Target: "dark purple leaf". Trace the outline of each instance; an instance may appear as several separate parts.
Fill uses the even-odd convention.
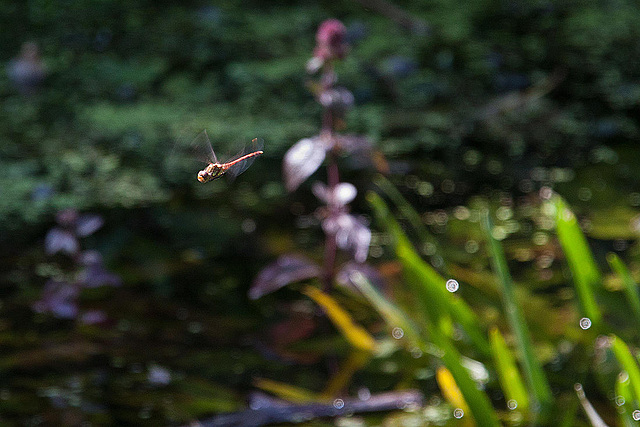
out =
[[[68,319],[75,318],[78,312],[77,300],[78,292],[77,286],[64,282],[51,280],[46,283],[42,293],[41,299],[33,304],[34,311],[41,313],[51,313],[56,317]]]
[[[92,288],[103,286],[121,286],[121,278],[117,275],[108,271],[100,264],[93,264],[95,265],[90,265],[81,271],[78,277],[79,282],[85,287]]]
[[[351,154],[356,153],[360,153],[369,155],[373,149],[373,145],[370,140],[366,137],[358,135],[340,135],[335,137],[335,141],[336,147],[342,150],[347,153]]]
[[[335,235],[336,243],[341,249],[353,252],[354,258],[357,262],[363,262],[366,260],[371,239],[371,231],[363,221],[349,214],[343,213],[327,217],[323,222],[323,228],[326,233]]]
[[[304,314],[291,314],[291,316],[277,323],[270,327],[268,332],[269,342],[272,345],[281,346],[285,346],[309,337],[316,330],[317,326],[316,319],[312,316],[308,316]]]
[[[73,254],[77,252],[79,248],[79,244],[73,233],[58,227],[53,227],[47,234],[45,238],[45,250],[47,254],[51,255],[61,251],[69,254]]]
[[[353,262],[349,262],[344,264],[336,276],[336,281],[341,285],[350,288],[354,290],[358,290],[358,287],[352,282],[352,274],[357,272],[363,275],[373,286],[379,290],[383,290],[385,287],[385,282],[382,276],[377,269],[367,264]]]
[[[330,190],[327,186],[320,182],[315,182],[312,187],[312,190],[318,199],[331,206],[342,207],[351,202],[357,194],[356,187],[349,183],[340,183]]]
[[[320,167],[325,158],[329,145],[325,140],[318,136],[302,139],[292,146],[287,152],[284,157],[283,166],[283,170],[285,185],[288,191],[293,191]]]
[[[257,409],[246,409],[238,412],[218,414],[212,418],[200,421],[199,425],[214,426],[248,426],[255,427],[274,424],[298,423],[302,420],[309,420],[318,418],[335,417],[351,414],[381,411],[390,411],[412,407],[419,408],[424,405],[424,395],[418,390],[405,390],[403,391],[395,391],[378,394],[372,394],[366,398],[358,397],[346,397],[342,400],[343,406],[339,408],[335,407],[335,402],[323,403],[289,403],[280,405],[273,404],[260,400]]]
[[[264,295],[275,291],[291,283],[320,276],[321,272],[320,268],[314,263],[301,256],[295,255],[285,255],[280,257],[277,261],[264,268],[258,275],[254,281],[249,291],[249,298],[256,299]]]
[[[281,407],[291,404],[285,400],[271,396],[259,391],[254,391],[249,394],[248,401],[248,406],[253,410],[280,406]]]
[[[95,250],[87,250],[82,252],[78,258],[78,262],[83,265],[87,266],[96,265],[102,265],[102,257],[100,253]]]
[[[81,317],[81,322],[88,325],[95,325],[105,323],[108,319],[107,314],[100,310],[90,310],[83,313]]]
[[[92,234],[100,228],[101,228],[104,223],[104,221],[100,216],[96,215],[82,215],[78,217],[75,226],[76,232],[78,236],[83,237]]]

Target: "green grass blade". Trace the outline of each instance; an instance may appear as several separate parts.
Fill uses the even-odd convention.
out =
[[[402,263],[407,281],[433,324],[438,326],[446,333],[450,333],[452,329],[452,319],[459,323],[474,344],[477,350],[486,355],[490,355],[490,346],[480,325],[480,321],[472,310],[463,300],[452,295],[446,288],[446,281],[442,276],[420,257],[396,220],[392,217],[387,206],[381,198],[375,193],[368,193],[368,199],[376,217],[392,236],[395,244],[396,254]]]
[[[640,293],[638,286],[624,262],[614,253],[609,253],[607,256],[607,260],[611,268],[622,280],[626,296],[638,324],[640,326]]]
[[[496,368],[501,386],[507,401],[515,401],[519,410],[526,412],[529,405],[529,397],[525,386],[519,372],[512,354],[499,330],[493,327],[490,331],[490,340]]]
[[[483,226],[489,246],[493,268],[498,277],[501,286],[503,303],[509,324],[515,334],[518,348],[521,354],[526,378],[534,398],[541,406],[541,411],[543,415],[550,409],[553,397],[543,369],[534,354],[530,334],[520,307],[516,299],[513,281],[509,272],[505,256],[501,246],[491,233],[492,225],[489,212],[485,211],[483,215]]]
[[[497,417],[486,395],[481,391],[470,377],[468,371],[459,363],[462,358],[448,338],[436,328],[431,328],[432,336],[439,350],[434,353],[431,347],[421,335],[419,330],[407,316],[398,308],[382,296],[368,281],[362,274],[356,272],[351,278],[353,282],[379,313],[390,327],[401,327],[405,333],[405,337],[411,346],[416,346],[424,351],[441,357],[444,364],[453,376],[471,411],[478,424],[482,426],[498,426]]]
[[[634,406],[637,407],[640,403],[640,369],[627,344],[620,338],[614,335],[611,335],[611,348],[622,369],[627,373],[631,390],[633,394]]]
[[[600,290],[602,281],[600,273],[588,244],[587,240],[579,225],[575,216],[566,205],[563,199],[559,195],[554,195],[553,202],[556,210],[555,219],[557,235],[568,262],[574,281],[577,293],[584,315],[590,318],[594,331],[602,331],[602,315],[596,301],[596,292]]]
[[[417,327],[405,313],[379,293],[377,289],[370,283],[364,275],[357,271],[352,273],[350,278],[352,282],[361,292],[381,316],[390,328],[394,328],[398,327],[402,329],[403,335],[410,347],[418,348],[424,351],[428,348],[426,341],[420,336],[420,332]]]
[[[426,243],[433,245],[437,250],[439,246],[438,242],[425,226],[420,216],[412,206],[407,201],[398,190],[387,178],[382,175],[379,175],[374,178],[374,184],[383,191],[388,198],[396,205],[400,212],[409,222],[423,244]]]
[[[632,404],[633,400],[633,392],[630,383],[629,376],[621,373],[616,380],[615,388],[616,402],[615,402],[618,407],[618,415],[619,425],[625,427],[633,427],[638,425],[633,418],[633,414],[634,408]]]
[[[453,344],[448,336],[451,317],[459,313],[461,318],[475,319],[474,325],[461,325],[473,340],[474,335],[480,336],[488,354],[491,349],[480,329],[478,320],[468,306],[462,301],[456,304],[451,303],[454,297],[446,290],[445,281],[440,275],[421,259],[414,249],[398,223],[393,218],[383,200],[376,193],[369,193],[367,197],[374,211],[375,216],[386,228],[389,233],[393,236],[397,255],[404,267],[407,278],[407,282],[412,288],[425,311],[431,338],[440,351],[441,360],[451,373],[457,385],[462,392],[476,422],[482,427],[490,427],[499,426],[498,418],[486,394],[478,388],[476,384],[471,378],[468,371],[461,363],[462,357]]]

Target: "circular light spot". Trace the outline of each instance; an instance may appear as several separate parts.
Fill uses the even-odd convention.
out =
[[[511,400],[508,400],[507,405],[508,409],[513,410],[515,410],[516,409],[518,405],[517,406],[517,401],[513,399],[509,399]]]
[[[632,416],[635,421],[639,421],[640,419],[640,410],[635,410],[632,412]]]
[[[580,327],[584,330],[586,330],[590,328],[592,323],[590,319],[586,317],[582,318],[581,318],[579,322]]]
[[[430,196],[433,194],[434,188],[432,184],[424,181],[419,183],[417,187],[417,191],[421,196],[426,197]]]
[[[507,237],[507,233],[504,227],[500,226],[494,226],[491,233],[495,239],[500,241],[505,239]]]
[[[403,338],[404,334],[404,332],[402,328],[398,327],[394,327],[392,330],[392,334],[393,338],[398,339],[399,339]]]
[[[465,244],[465,250],[466,252],[471,254],[476,253],[479,249],[479,245],[477,241],[473,240],[468,240]]]
[[[188,325],[187,329],[190,333],[195,334],[201,333],[203,329],[203,325],[199,322],[190,322]]]
[[[511,219],[513,215],[513,212],[511,208],[504,206],[501,207],[496,210],[496,216],[498,220],[505,221]]]
[[[340,399],[335,399],[333,402],[333,404],[334,408],[339,409],[345,408],[344,407],[345,405],[344,400]]]
[[[453,416],[458,419],[460,419],[464,416],[464,412],[462,409],[458,408],[456,408],[453,412]]]
[[[592,197],[592,192],[589,188],[585,187],[581,187],[578,191],[578,198],[582,201],[589,201]]]
[[[623,406],[625,403],[625,398],[622,396],[616,396],[615,398],[615,402],[617,406]]]
[[[459,288],[459,284],[456,280],[452,279],[448,279],[446,283],[446,289],[450,292],[456,292]]]
[[[363,387],[358,390],[358,398],[363,401],[366,401],[370,399],[371,397],[371,393],[369,389],[365,387]]]
[[[254,232],[255,231],[257,227],[256,222],[252,219],[246,219],[242,222],[241,226],[242,230],[245,234],[249,234]]]

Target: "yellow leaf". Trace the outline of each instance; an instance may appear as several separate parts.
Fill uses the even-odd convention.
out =
[[[332,297],[316,288],[307,285],[302,292],[312,299],[325,310],[328,317],[341,332],[346,339],[355,347],[365,351],[372,352],[376,346],[375,340],[365,329],[353,322],[350,316]]]
[[[445,366],[439,366],[436,372],[436,379],[443,395],[448,402],[457,409],[461,409],[463,412],[463,419],[466,425],[470,426],[475,425],[471,417],[471,412],[459,388],[456,383],[454,378],[450,371]]]
[[[254,380],[254,385],[263,390],[271,393],[287,401],[297,403],[301,403],[318,402],[320,399],[316,394],[306,389],[268,379],[261,379],[259,378]]]
[[[341,366],[337,373],[332,376],[321,395],[327,399],[335,397],[337,395],[343,390],[347,388],[355,372],[362,368],[369,360],[371,356],[370,352],[354,351],[349,356],[345,362]]]

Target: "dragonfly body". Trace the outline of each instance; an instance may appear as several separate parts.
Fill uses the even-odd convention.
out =
[[[256,156],[263,154],[263,150],[258,150],[242,155],[234,160],[224,163],[214,162],[210,162],[205,168],[198,172],[197,178],[200,182],[205,183],[214,180],[223,176],[226,172],[235,167],[242,167],[241,171],[245,169],[251,163],[245,163],[243,168],[243,162],[246,162]],[[253,141],[255,144],[256,140]]]

